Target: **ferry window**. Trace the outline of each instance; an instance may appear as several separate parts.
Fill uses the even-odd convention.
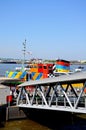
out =
[[[42,67],[43,66],[39,66],[37,67],[41,69]]]
[[[43,66],[45,70],[46,68],[47,70],[47,66]]]
[[[34,66],[34,68],[37,68],[37,66]]]
[[[52,69],[52,66],[48,66],[49,69]]]
[[[32,64],[30,67],[31,68],[33,68]]]

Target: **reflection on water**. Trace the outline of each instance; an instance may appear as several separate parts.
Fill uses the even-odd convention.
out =
[[[6,122],[6,124],[4,128],[0,128],[0,130],[12,130],[10,129],[15,130],[51,130],[45,126],[41,126],[43,125],[37,123],[34,121],[27,119],[22,119],[24,120],[20,120],[10,121]]]
[[[15,130],[86,130],[86,119],[84,120],[78,117],[74,114],[63,112],[47,111],[49,112],[43,111],[36,110],[36,111],[31,110],[30,113],[32,114],[30,114],[28,119],[16,120],[13,121],[13,120],[6,122],[6,124],[4,128],[0,128],[0,130],[12,130],[10,129]],[[38,113],[39,111],[39,115]]]

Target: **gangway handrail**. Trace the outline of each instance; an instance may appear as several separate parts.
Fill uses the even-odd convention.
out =
[[[20,85],[19,86],[20,92],[17,99],[17,106],[22,107],[32,108],[41,109],[58,110],[60,110],[79,113],[86,113],[86,97],[84,91],[84,90],[86,87],[86,72],[77,72],[77,73],[69,75],[62,75],[58,77],[42,79],[43,80],[29,81],[24,83]],[[33,91],[31,96],[29,98],[28,93],[28,91],[26,91],[26,86],[32,86],[34,87],[34,91]],[[76,90],[73,85],[75,83],[81,83],[84,85],[80,88],[80,92],[76,91]],[[22,105],[20,101],[20,100],[24,101],[21,98],[24,93],[26,102],[22,102]],[[62,103],[58,101],[61,96],[63,96],[64,101]],[[37,105],[37,103],[36,101],[38,100],[36,96],[38,93],[40,100]],[[84,103],[81,102],[82,96],[84,100]],[[45,90],[47,86],[47,90],[45,92]],[[70,91],[70,94],[67,93]],[[64,86],[65,84],[65,88]],[[71,91],[72,89],[72,93]],[[73,97],[71,96],[73,95]],[[48,98],[49,96],[49,100]],[[72,100],[71,98],[72,97]],[[57,103],[54,103],[55,102]],[[63,109],[60,109],[61,108]]]
[[[53,84],[59,83],[62,84],[75,83],[84,83],[86,80],[86,71],[81,71],[83,72],[79,72],[73,73],[69,75],[63,75],[56,77],[46,78],[38,80],[33,80],[27,81],[19,85],[19,87],[29,86],[32,85],[37,86],[35,85],[40,85]]]

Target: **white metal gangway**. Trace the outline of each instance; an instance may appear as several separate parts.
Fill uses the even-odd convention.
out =
[[[49,110],[64,111],[69,112],[82,113],[86,113],[86,100],[85,91],[84,91],[86,87],[86,73],[85,71],[83,72],[78,72],[73,74],[67,75],[62,75],[58,77],[46,78],[46,79],[31,81],[33,80],[25,82],[20,85],[19,86],[19,94],[17,98],[17,106],[22,107],[28,108],[41,109]],[[80,85],[78,90],[78,85],[79,85],[82,84],[81,88]],[[75,83],[77,86],[77,88],[75,87],[74,86]]]

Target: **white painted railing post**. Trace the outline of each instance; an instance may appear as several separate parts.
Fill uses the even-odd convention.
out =
[[[85,109],[86,107],[86,95],[85,97]]]
[[[66,100],[64,96],[64,105],[66,108]]]
[[[56,96],[56,108],[58,105],[58,98]]]

